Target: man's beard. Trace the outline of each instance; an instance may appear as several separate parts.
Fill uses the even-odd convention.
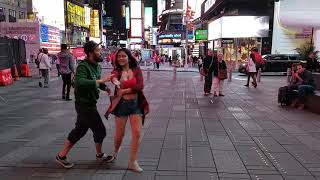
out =
[[[99,63],[99,62],[103,62],[103,60],[102,56],[95,56],[95,61]]]

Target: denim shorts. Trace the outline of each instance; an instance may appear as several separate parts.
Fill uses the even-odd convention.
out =
[[[143,114],[141,108],[139,107],[138,100],[136,99],[131,100],[127,100],[121,99],[118,104],[114,110],[114,115],[118,117],[126,117],[132,115],[137,115],[135,114],[141,115]]]

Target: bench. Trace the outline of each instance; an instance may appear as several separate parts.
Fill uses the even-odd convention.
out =
[[[315,113],[320,114],[320,73],[313,73],[314,78],[316,86],[317,90],[316,88],[315,94],[311,95],[308,96],[305,105],[308,110]]]

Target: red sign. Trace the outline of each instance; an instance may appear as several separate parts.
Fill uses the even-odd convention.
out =
[[[84,48],[75,48],[74,50],[73,48],[73,52],[72,50],[74,58],[77,59],[84,60],[86,56],[85,51],[84,53]]]

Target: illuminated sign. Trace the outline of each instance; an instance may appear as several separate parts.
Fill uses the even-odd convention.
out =
[[[171,33],[169,34],[163,34],[159,35],[159,39],[181,39],[182,35],[181,33]]]
[[[195,35],[196,40],[207,40],[208,38],[208,30],[196,30]]]
[[[89,27],[91,22],[91,8],[85,6],[84,8],[85,14],[85,26]]]
[[[90,33],[90,37],[94,37],[99,38],[100,36],[99,20],[99,11],[97,10],[92,10],[91,13],[91,18]]]
[[[60,32],[59,28],[56,28],[52,26],[41,24],[40,29],[40,44],[41,48],[47,48],[50,54],[55,54],[59,52],[60,52],[60,47],[61,41],[60,36]]]
[[[205,4],[205,8],[204,12],[207,12],[216,2],[216,0],[207,0]]]
[[[147,29],[148,29],[148,28],[153,26],[153,8],[151,7],[145,7],[144,22],[144,28]]]
[[[133,25],[134,23],[134,26],[131,26],[131,37],[142,37],[142,20],[140,19],[131,19],[131,24]]]
[[[86,25],[86,19],[85,8],[72,3],[68,1],[67,2],[67,8],[68,20],[68,24],[70,24],[75,26],[84,27],[88,28],[88,25]]]
[[[141,8],[142,6],[141,1],[135,0],[131,0],[131,4],[130,8],[131,6],[130,16],[131,14],[130,18],[141,18],[142,16],[142,11],[141,13],[142,8]]]
[[[128,7],[126,7],[126,29],[130,29],[130,8]]]

